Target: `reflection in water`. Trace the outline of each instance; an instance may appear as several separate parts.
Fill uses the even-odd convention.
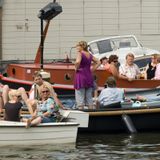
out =
[[[48,160],[78,160],[82,159],[91,160],[136,160],[140,159],[145,160],[155,160],[160,159],[160,137],[159,133],[144,134],[134,134],[136,135],[120,134],[109,135],[107,134],[89,134],[79,135],[78,137],[76,146],[70,144],[57,146],[53,145],[34,146],[24,146],[16,147],[14,146],[0,147],[0,159],[7,160],[9,159],[14,160],[24,160],[28,159],[35,160],[39,159]]]
[[[159,134],[140,134],[132,135],[122,134],[116,135],[86,135],[81,137],[80,136],[77,144],[77,148],[81,153],[79,158],[81,159],[83,158],[87,158],[88,155],[91,159],[112,159],[110,160],[119,159],[127,159],[125,160],[133,159],[131,160],[140,159],[146,159],[159,158],[160,154],[160,138]],[[83,150],[85,154],[86,152],[86,157],[81,157],[81,154],[83,154]],[[85,147],[86,145],[87,147],[88,152],[84,151]]]

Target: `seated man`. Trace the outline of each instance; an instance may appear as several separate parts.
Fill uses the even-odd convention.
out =
[[[126,56],[126,63],[121,65],[119,69],[120,78],[129,80],[130,81],[131,81],[139,77],[140,77],[140,70],[138,66],[134,63],[134,55],[132,53],[128,53]]]
[[[38,99],[42,98],[40,96],[40,87],[43,85],[48,86],[49,89],[51,94],[51,97],[55,100],[56,104],[60,106],[60,108],[65,109],[65,108],[61,102],[58,98],[57,95],[54,90],[52,86],[49,82],[45,81],[42,79],[42,75],[40,74],[41,73],[36,71],[34,74],[33,79],[34,77],[34,84],[33,84],[29,93],[29,99],[27,103],[29,107],[29,112],[30,110],[31,115],[33,115],[34,110],[35,109],[30,106],[35,106],[34,103],[35,103],[34,99],[40,100]]]
[[[101,92],[98,98],[98,103],[101,108],[105,107],[106,105],[106,107],[112,104],[117,103],[117,104],[121,102],[124,98],[124,90],[122,89],[117,88],[116,85],[116,81],[114,77],[108,77],[107,82],[106,80],[106,84],[107,88],[104,88]]]

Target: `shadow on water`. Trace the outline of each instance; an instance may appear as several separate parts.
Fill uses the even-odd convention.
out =
[[[9,160],[7,159],[16,160],[29,160],[27,159],[35,160],[39,159],[48,160],[78,160],[82,159],[91,160],[139,160],[137,159],[146,160],[156,160],[160,159],[160,133],[151,133],[139,134],[141,133],[133,135],[123,134],[116,134],[112,135],[106,134],[84,134],[78,136],[76,146],[72,144],[62,145],[56,145],[30,146],[22,146],[16,147],[14,146],[0,147],[0,160]]]

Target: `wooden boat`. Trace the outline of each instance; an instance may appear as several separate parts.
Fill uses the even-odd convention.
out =
[[[44,30],[43,29],[43,20],[41,17],[41,41],[37,51],[36,57],[34,61],[34,63],[19,63],[9,64],[7,68],[7,74],[6,72],[7,77],[6,77],[2,75],[0,77],[0,81],[4,84],[8,84],[10,88],[17,88],[23,86],[27,91],[29,90],[32,83],[32,76],[35,71],[44,70],[42,71],[48,72],[50,76],[46,78],[48,78],[52,84],[58,95],[74,95],[74,91],[73,84],[75,71],[74,69],[74,65],[71,60],[67,57],[63,62],[53,61],[49,63],[44,63],[43,56],[43,50],[44,42],[49,26],[51,18],[52,18],[61,12],[58,11],[56,15],[52,15],[52,9],[51,11],[51,15],[49,16],[50,13],[45,14],[48,16],[48,19],[45,17],[46,23]],[[144,79],[136,80],[130,82],[126,80],[118,79],[117,82],[117,86],[121,88],[129,88],[129,92],[133,92],[133,88],[137,93],[137,88],[143,90],[144,88],[151,89],[158,87],[160,84],[160,80],[142,80]],[[101,90],[108,76],[112,75],[108,73],[103,69],[98,69],[96,70],[95,74],[97,81],[97,85],[99,86],[99,90]],[[144,57],[140,58],[139,56],[140,61],[144,59],[145,55],[145,53],[144,52]],[[58,5],[54,0],[53,5]],[[48,11],[46,12],[50,12],[50,7],[46,10]],[[132,91],[130,89],[131,87]]]
[[[160,131],[160,108],[158,107],[151,107],[143,106],[145,107],[129,108],[118,108],[95,110],[86,110],[87,113],[89,113],[89,123],[88,128],[79,128],[79,133],[127,133],[148,132],[157,131],[155,132]]]
[[[130,133],[145,132],[160,131],[160,106],[159,108],[160,102],[160,96],[158,100],[153,101],[143,102],[138,106],[133,105],[133,103],[129,102],[124,102],[120,104],[117,104],[113,106],[108,106],[108,108],[90,110],[86,109],[82,112],[77,110],[62,110],[61,113],[64,117],[63,121],[65,122],[66,121],[65,117],[67,117],[67,121],[70,122],[77,122],[80,124],[78,128],[78,134],[85,133]]]
[[[28,128],[27,130],[25,127],[26,123],[22,122],[16,122],[4,121],[0,121],[0,146],[13,145],[35,145],[54,144],[73,143],[77,142],[76,141],[77,135],[78,123],[72,122],[68,122],[50,123],[46,123],[40,124],[37,126]]]
[[[77,116],[77,110],[69,111],[64,111],[64,117],[66,113],[68,118],[72,122],[78,122],[81,124],[78,129],[78,134],[85,133],[130,133],[145,132],[160,131],[160,96],[158,96],[158,98],[154,101],[150,101],[138,103],[140,105],[134,105],[132,104],[137,104],[137,102],[129,101],[125,101],[120,104],[120,103],[108,106],[104,108],[91,110],[85,109],[83,110],[84,112],[89,114],[89,118],[88,127],[84,125],[82,121],[86,119],[84,114],[83,113],[83,118],[79,113]]]
[[[59,96],[60,95],[74,95],[74,89],[73,85],[74,77],[74,65],[71,63],[53,63],[55,64],[49,63],[51,64],[46,64],[44,65],[45,71],[50,73],[51,77],[50,76],[50,81],[53,85],[53,87]],[[10,88],[14,88],[15,89],[23,86],[26,90],[27,91],[29,91],[32,84],[33,84],[32,77],[33,73],[39,69],[37,64],[10,64],[7,69],[7,74],[8,76],[6,77],[2,75],[0,77],[0,82],[3,84],[8,84]],[[117,79],[117,86],[120,88],[125,88],[127,94],[143,91],[150,90],[154,90],[160,86],[160,80],[143,80],[145,79],[134,80],[130,82],[126,80],[121,79]],[[101,90],[104,86],[107,77],[111,75],[104,70],[102,69],[97,69],[95,73],[95,74],[97,78],[97,85],[99,86],[99,90]]]

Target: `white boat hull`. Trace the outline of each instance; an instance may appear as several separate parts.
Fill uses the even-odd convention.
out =
[[[41,124],[37,126],[26,129],[25,126],[27,124],[20,122],[16,122],[0,121],[0,146],[5,145],[35,145],[50,144],[75,143],[76,141],[77,136],[77,132],[78,124],[76,123],[67,122],[53,123],[49,123]]]
[[[88,127],[89,119],[89,115],[88,113],[76,110],[62,110],[60,111],[62,116],[65,118],[67,118],[67,122],[76,122],[80,125],[77,127],[82,127],[86,128]]]

